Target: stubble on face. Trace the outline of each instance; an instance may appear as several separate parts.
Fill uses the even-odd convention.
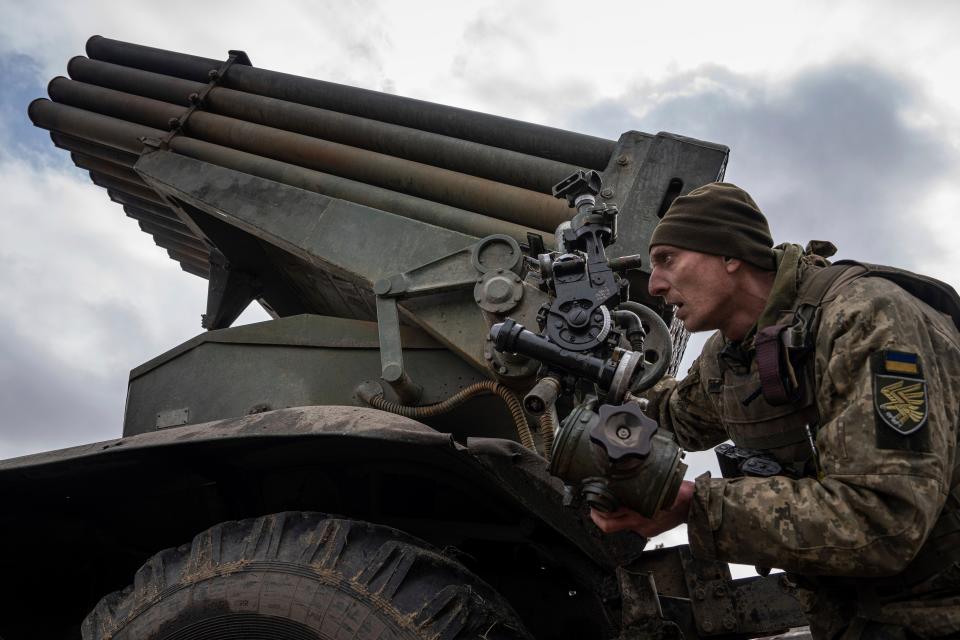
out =
[[[682,249],[668,245],[657,245],[650,252],[652,271],[648,289],[652,295],[662,296],[667,303],[676,306],[676,317],[683,322],[688,331],[694,332],[722,329],[729,314],[734,292],[733,282],[726,268],[724,257]]]

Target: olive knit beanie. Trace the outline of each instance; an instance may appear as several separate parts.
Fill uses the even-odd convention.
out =
[[[750,195],[733,184],[716,182],[700,187],[683,196],[676,198],[663,217],[651,236],[650,248],[661,243],[699,252],[741,259],[764,270],[777,270],[772,238],[767,221]]]

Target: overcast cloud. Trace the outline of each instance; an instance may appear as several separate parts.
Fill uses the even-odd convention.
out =
[[[960,64],[955,28],[960,22],[960,4],[951,2],[747,3],[652,3],[494,2],[472,3],[308,2],[236,3],[0,1],[0,75],[0,187],[3,197],[0,231],[0,414],[0,458],[119,436],[128,370],[199,332],[206,282],[183,272],[40,131],[29,125],[25,108],[94,34],[216,58],[232,48],[245,49],[257,65],[614,138],[625,130],[670,131],[731,146],[727,178],[750,191],[767,214],[777,240],[832,239],[843,256],[900,265],[938,276],[957,286],[960,192],[960,90],[953,79]],[[711,453],[691,458],[695,473],[710,466]],[[250,310],[244,320],[266,318],[262,311]]]

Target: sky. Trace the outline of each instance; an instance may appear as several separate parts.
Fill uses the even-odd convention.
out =
[[[748,190],[766,213],[777,241],[831,240],[841,249],[838,256],[900,266],[960,284],[960,224],[960,83],[959,3],[950,1],[656,2],[389,2],[385,1],[217,2],[71,2],[0,0],[0,270],[0,459],[116,437],[121,430],[128,370],[200,332],[207,282],[184,272],[51,142],[46,132],[32,127],[25,112],[31,99],[46,96],[46,87],[93,34],[222,60],[229,49],[244,49],[256,66],[472,109],[614,139],[624,131],[671,132],[724,144],[732,148],[726,179]],[[712,453],[691,457],[691,475],[711,466]],[[252,307],[239,322],[266,319],[263,311]],[[703,339],[695,335],[688,352],[693,356]]]

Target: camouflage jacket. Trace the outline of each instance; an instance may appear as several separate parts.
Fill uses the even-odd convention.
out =
[[[957,450],[960,415],[960,337],[949,316],[939,313],[886,279],[865,276],[831,290],[823,301],[813,357],[815,408],[819,418],[815,436],[820,462],[820,477],[788,477],[717,479],[706,474],[696,479],[687,530],[693,554],[704,558],[779,568],[813,579],[819,595],[802,594],[816,636],[831,636],[856,614],[906,627],[925,636],[960,632],[960,568],[947,578],[951,586],[925,584],[879,602],[869,587],[905,570],[938,522],[952,488],[957,488]],[[742,408],[735,400],[746,390],[743,385],[730,397],[734,376],[720,356],[732,346],[719,333],[712,336],[684,380],[663,379],[651,392],[661,425],[675,432],[682,447],[702,451],[737,435]],[[878,354],[888,351],[917,355],[925,387],[926,419],[921,428],[906,437],[882,422],[874,398]],[[802,280],[822,259],[804,255],[797,245],[785,245],[769,305],[758,326],[777,320],[780,310],[791,306]],[[740,346],[746,372],[757,373],[750,336]],[[801,414],[785,415],[780,411],[778,421],[803,420]],[[781,450],[790,459],[803,444]],[[951,509],[960,510],[955,492]]]

